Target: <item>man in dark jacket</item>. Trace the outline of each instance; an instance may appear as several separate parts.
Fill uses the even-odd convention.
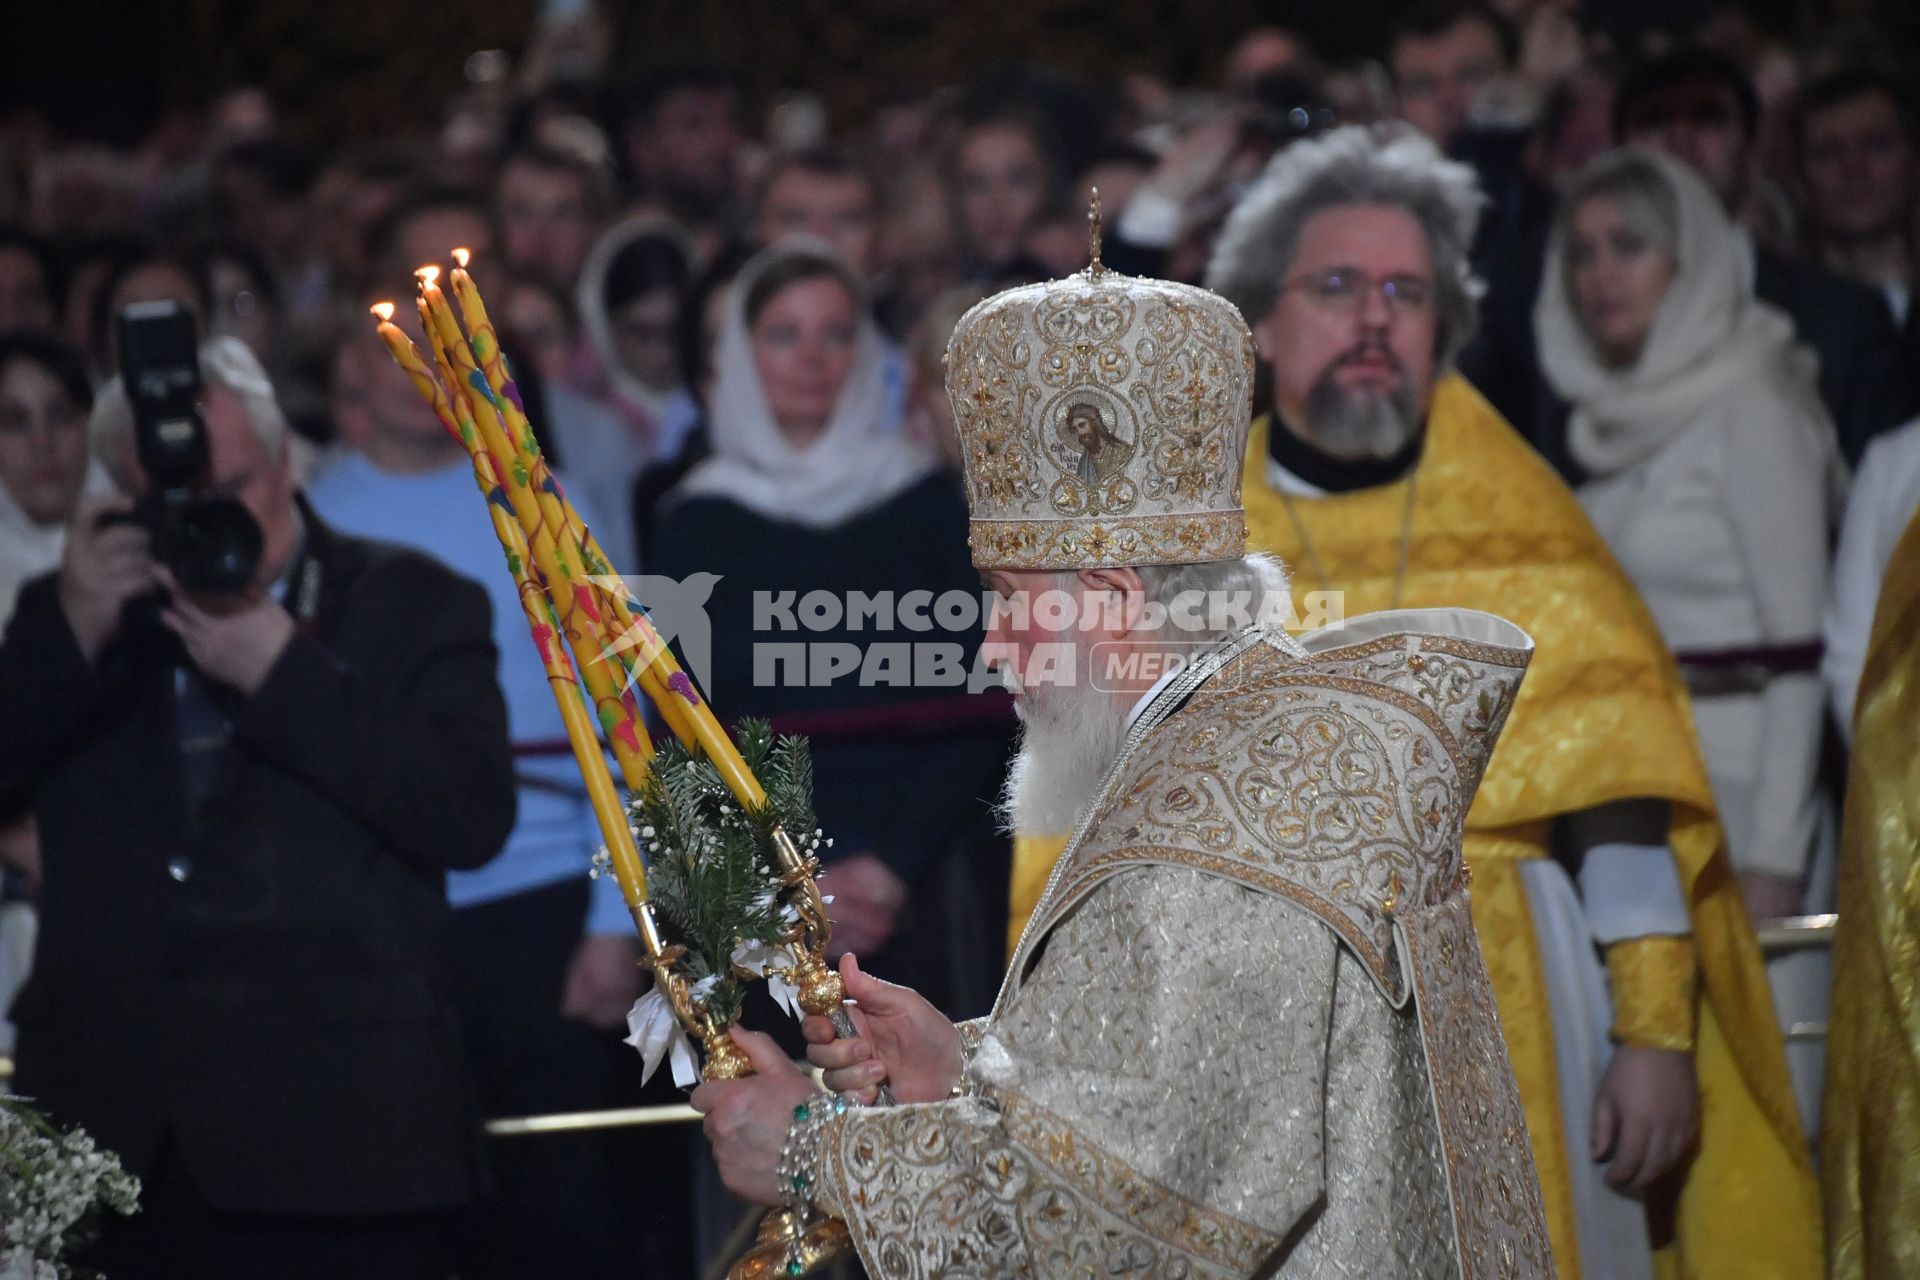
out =
[[[448,987],[444,873],[485,863],[501,846],[515,814],[511,765],[486,594],[421,555],[333,534],[306,509],[292,478],[285,427],[263,371],[236,341],[216,340],[201,351],[213,485],[243,502],[262,528],[265,550],[252,589],[240,597],[198,598],[174,586],[119,496],[86,504],[74,520],[61,570],[26,587],[0,650],[0,815],[37,814],[43,857],[42,925],[34,975],[14,1010],[20,1029],[17,1086],[65,1123],[80,1123],[146,1181],[141,1214],[113,1223],[89,1263],[116,1277],[443,1277],[442,1220],[476,1193],[480,1152]],[[126,400],[115,384],[96,410],[96,449],[129,495],[146,488],[129,439]]]

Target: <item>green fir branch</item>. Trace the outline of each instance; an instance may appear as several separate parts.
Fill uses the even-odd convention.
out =
[[[746,719],[736,727],[736,743],[746,763],[767,793],[767,804],[751,812],[743,810],[711,763],[676,741],[664,744],[653,760],[648,784],[630,810],[647,863],[651,900],[665,940],[686,950],[678,969],[701,992],[709,1015],[724,1023],[737,1019],[745,997],[745,985],[732,968],[731,957],[741,942],[780,943],[786,930],[772,841],[775,825],[782,826],[806,849],[814,843],[811,757],[804,738],[775,736],[766,721]]]

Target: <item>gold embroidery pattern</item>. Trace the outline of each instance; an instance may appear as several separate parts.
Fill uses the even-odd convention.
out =
[[[998,293],[962,317],[947,351],[947,384],[960,437],[968,499],[975,518],[971,542],[978,567],[1048,569],[1186,562],[1237,557],[1244,552],[1245,534],[1240,504],[1241,456],[1250,417],[1253,358],[1251,334],[1232,305],[1203,289],[1102,271]]]
[[[1245,553],[1245,526],[1242,514],[1238,511],[1177,516],[1135,516],[1080,520],[1013,521],[974,519],[970,526],[969,542],[976,565],[1018,570],[1048,570],[1180,563],[1235,558]]]
[[[1395,643],[1389,638],[1321,654],[1317,666],[1326,671],[1387,686],[1416,699],[1440,717],[1455,740],[1496,742],[1515,700],[1526,664],[1524,655],[1492,646],[1450,638],[1422,638],[1412,646],[1404,636]],[[1477,788],[1488,756],[1482,755],[1464,776],[1467,790]]]
[[[1027,938],[1039,939],[1096,886],[1124,866],[1159,861],[1208,871],[1295,901],[1312,911],[1352,948],[1396,1007],[1412,993],[1419,1011],[1445,1155],[1461,1265],[1468,1278],[1552,1276],[1540,1192],[1525,1125],[1470,913],[1460,846],[1466,806],[1519,688],[1528,654],[1450,637],[1401,634],[1315,656],[1305,663],[1258,645],[1225,667],[1144,743],[1043,906]]]
[[[1474,777],[1492,739],[1467,739],[1481,748],[1467,753],[1433,708],[1391,685],[1324,672],[1267,646],[1256,646],[1222,670],[1156,732],[1159,741],[1143,748],[1065,870],[1031,935],[1036,938],[1111,870],[1138,857],[1197,866],[1291,898],[1314,911],[1349,942],[1396,1007],[1407,998],[1405,976],[1393,955],[1390,905],[1435,902],[1461,878],[1462,778]]]
[[[1025,1255],[1035,1280],[1079,1276],[1225,1280],[1250,1274],[1281,1242],[1269,1233],[1195,1203],[1148,1179],[1058,1117],[1012,1094],[997,1094],[1000,1124],[978,1102],[851,1113],[829,1131],[826,1149],[829,1182],[853,1223],[856,1248],[871,1273],[885,1280],[1001,1277],[1006,1259]]]
[[[1369,641],[1324,650],[1315,656],[1316,665],[1329,665],[1355,658],[1369,658],[1390,653],[1405,655],[1416,652],[1425,655],[1441,653],[1488,666],[1509,668],[1517,672],[1524,671],[1529,665],[1528,656],[1524,651],[1447,635],[1423,634],[1418,636],[1396,635],[1377,637]]]
[[[1435,906],[1418,909],[1399,917],[1399,933],[1413,979],[1443,1142],[1449,1154],[1448,1170],[1462,1280],[1534,1280],[1555,1275],[1538,1182],[1531,1158],[1524,1115],[1496,1017],[1491,989],[1472,924],[1468,894],[1463,889]]]

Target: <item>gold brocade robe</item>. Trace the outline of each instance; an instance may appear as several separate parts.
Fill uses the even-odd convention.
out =
[[[818,1204],[843,1219],[874,1280],[1057,1280],[1363,1276],[1384,1280],[1552,1276],[1552,1267],[1524,1125],[1474,933],[1459,846],[1467,806],[1528,660],[1525,635],[1496,617],[1452,612],[1383,615],[1314,649],[1249,630],[1175,679],[1138,719],[1045,897],[991,1017],[963,1028],[966,1095],[943,1103],[850,1111],[824,1131]]]
[[[1844,816],[1821,1148],[1831,1273],[1834,1280],[1861,1280],[1920,1275],[1920,513],[1915,513],[1890,559],[1876,611],[1855,711],[1855,734]]]

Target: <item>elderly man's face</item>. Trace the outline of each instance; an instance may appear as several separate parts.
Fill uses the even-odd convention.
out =
[[[1058,664],[1072,659],[1079,599],[1078,590],[1060,590],[1052,573],[1034,571],[994,570],[983,573],[983,583],[996,597],[982,654],[992,666],[1005,673],[1023,697],[1035,688],[1062,682]]]
[[[1093,660],[1098,648],[1127,638],[1139,620],[1139,580],[1131,571],[1093,570],[1067,575],[1046,571],[1000,570],[983,573],[983,583],[996,597],[983,647],[983,658],[1009,676],[1023,703],[1038,698],[1052,703],[1073,695],[1055,690],[1102,689],[1108,683],[1096,677]]]
[[[1276,302],[1254,331],[1263,356],[1272,366],[1275,404],[1283,423],[1335,452],[1357,456],[1385,456],[1403,444],[1425,414],[1434,378],[1437,321],[1434,304],[1434,271],[1430,245],[1420,224],[1404,208],[1361,204],[1325,210],[1308,219],[1301,231],[1297,255]]]
[[[1016,831],[1037,836],[1069,831],[1077,814],[1093,797],[1122,744],[1127,725],[1126,710],[1151,677],[1127,678],[1126,665],[1112,666],[1117,650],[1124,656],[1142,604],[1142,583],[1134,570],[1089,570],[1070,575],[1033,571],[990,570],[982,578],[998,598],[982,654],[1015,689],[1016,707],[1022,726],[1019,751],[1009,774],[1004,807]]]

